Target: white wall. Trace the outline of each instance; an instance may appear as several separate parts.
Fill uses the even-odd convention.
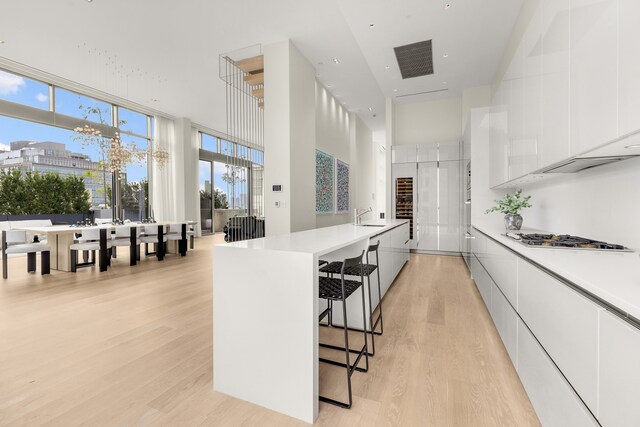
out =
[[[394,135],[393,145],[411,145],[427,143],[435,143],[445,141],[458,141],[462,139],[462,97],[455,97],[432,101],[396,104],[395,108]]]
[[[350,165],[349,175],[350,187],[350,209],[354,208],[354,190],[358,166],[358,161],[352,161],[352,145],[356,145],[354,140],[352,143],[351,119],[350,114],[328,90],[319,83],[316,83],[316,105],[315,109],[316,119],[316,148]],[[345,223],[350,221],[350,213],[340,214],[316,214],[316,227],[323,227]],[[315,164],[313,165],[314,179],[313,193],[315,198]],[[352,135],[355,137],[355,128]]]
[[[353,204],[350,208],[361,208],[365,209],[372,207],[375,211],[362,218],[378,218],[375,213],[376,171],[375,155],[376,149],[374,145],[372,132],[362,120],[355,114],[351,112],[351,118],[352,128],[355,129],[355,156],[352,155],[352,163],[357,165],[354,176],[356,180],[354,188],[354,196],[352,200]]]

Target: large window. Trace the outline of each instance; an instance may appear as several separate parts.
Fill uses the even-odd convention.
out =
[[[49,85],[17,75],[0,70],[0,99],[22,104],[41,109],[49,110],[50,103],[49,98]]]
[[[90,204],[93,209],[111,209],[112,176],[104,166],[105,154],[98,146],[77,138],[74,127],[82,125],[85,118],[91,122],[118,128],[122,142],[137,147],[140,152],[147,152],[151,149],[154,120],[150,116],[67,90],[0,70],[0,99],[51,111],[55,114],[49,125],[36,123],[40,116],[35,111],[31,116],[28,110],[17,110],[8,103],[0,103],[0,170],[16,169],[26,172],[51,173],[61,176],[77,176],[82,178],[90,196]],[[122,172],[119,201],[123,211],[117,214],[125,219],[139,220],[149,216],[148,167],[146,156],[141,156],[141,160],[127,164]],[[68,116],[80,120],[55,120],[58,115]],[[56,105],[51,105],[49,95],[53,91]],[[10,118],[2,113],[19,116],[23,119]]]

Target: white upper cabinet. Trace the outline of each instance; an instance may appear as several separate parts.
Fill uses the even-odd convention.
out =
[[[392,163],[415,163],[417,159],[417,152],[416,154],[417,147],[414,145],[399,145],[397,146],[392,146]]]
[[[507,109],[509,121],[508,126],[508,143],[509,147],[508,166],[508,180],[513,179],[524,175],[525,167],[524,162],[525,149],[524,138],[524,73],[524,46],[522,41],[521,41],[508,70],[505,80],[511,83],[507,86],[509,97],[507,103]]]
[[[521,155],[520,159],[522,175],[530,173],[538,169],[538,154],[541,143],[542,129],[542,23],[542,7],[537,7],[533,16],[522,39],[523,71],[523,123],[522,136],[519,142]]]
[[[640,8],[640,0],[619,0],[619,32],[618,45],[619,56],[618,79],[619,108],[618,115],[619,134],[624,135],[640,129]]]
[[[418,145],[417,150],[417,162],[436,162],[438,159],[438,144],[433,143],[431,144],[422,144]]]
[[[508,108],[510,81],[503,81],[499,86],[493,98],[490,116],[490,143],[489,147],[490,177],[490,187],[502,184],[508,180],[508,137],[509,115]]]
[[[570,82],[571,86],[570,121],[570,154],[575,156],[612,140],[618,136],[618,34],[618,0],[571,0],[571,63]]]
[[[545,167],[563,160],[569,157],[569,143],[570,139],[569,128],[570,100],[570,59],[571,21],[570,0],[543,0],[541,4],[542,14],[542,104],[541,114],[542,128],[542,142],[539,152],[539,167]]]

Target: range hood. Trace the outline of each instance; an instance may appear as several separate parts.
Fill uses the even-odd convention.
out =
[[[555,173],[574,173],[595,167],[635,157],[638,155],[629,155],[627,156],[595,157],[574,157],[559,163],[544,168],[536,173],[546,174]]]
[[[584,170],[640,156],[640,130],[618,138],[602,145],[594,149],[549,166],[535,172],[535,174],[574,173]]]

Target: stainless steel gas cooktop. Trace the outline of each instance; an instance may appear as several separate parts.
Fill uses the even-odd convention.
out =
[[[621,245],[604,242],[576,236],[568,235],[544,234],[529,234],[509,232],[506,236],[518,241],[522,244],[531,247],[549,248],[558,249],[571,249],[594,250],[625,252],[632,252],[632,250]]]

